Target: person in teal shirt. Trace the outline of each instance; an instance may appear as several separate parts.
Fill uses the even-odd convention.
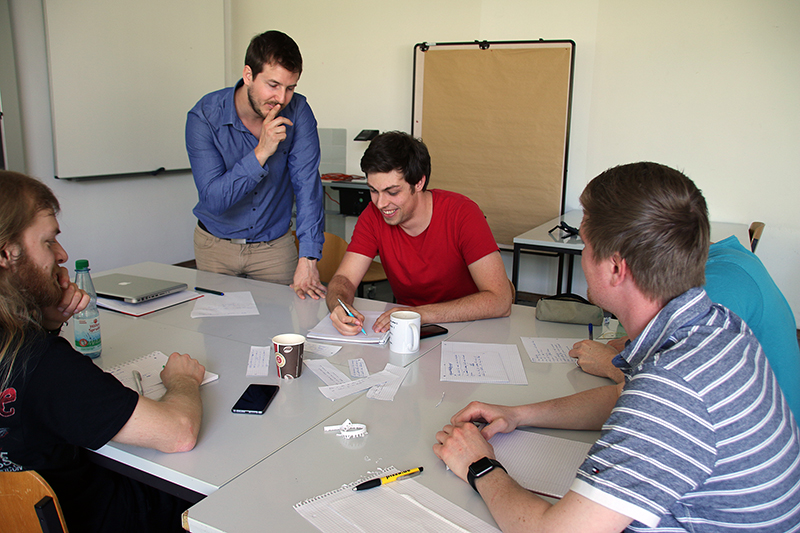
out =
[[[742,245],[734,235],[711,245],[705,270],[706,280],[705,290],[713,302],[719,303],[732,310],[744,320],[753,331],[762,346],[780,386],[796,418],[800,418],[800,348],[798,344],[796,324],[793,313],[787,301],[758,257]]]
[[[800,348],[796,334],[797,328],[793,313],[787,301],[758,257],[742,245],[734,235],[721,241],[711,244],[705,270],[706,283],[704,288],[711,300],[728,308],[744,320],[754,333],[762,347],[779,384],[796,419],[800,418]],[[620,384],[624,379],[622,372],[611,363],[614,357],[624,346],[621,339],[604,344],[594,341],[579,341],[569,353],[584,371],[612,379]]]

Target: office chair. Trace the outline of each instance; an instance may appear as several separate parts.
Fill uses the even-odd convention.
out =
[[[764,229],[766,223],[755,221],[750,225],[749,230],[750,241],[751,251],[755,253],[757,245],[760,239]]]
[[[326,285],[330,282],[346,252],[348,244],[345,240],[337,235],[330,233],[324,232],[325,240],[323,247],[322,257],[317,264],[320,276],[320,281]],[[387,279],[385,272],[380,262],[373,261],[358,287],[358,296],[363,298],[365,285],[373,284]],[[299,250],[299,243],[295,234],[295,242]]]
[[[50,486],[37,472],[30,470],[19,472],[0,472],[0,514],[3,531],[11,531],[21,533],[68,533],[60,505],[54,492]]]

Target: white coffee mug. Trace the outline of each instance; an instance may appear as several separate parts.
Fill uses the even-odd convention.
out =
[[[419,350],[420,336],[420,322],[421,318],[419,313],[411,311],[396,311],[390,315],[390,351],[397,353],[404,354],[417,352]]]

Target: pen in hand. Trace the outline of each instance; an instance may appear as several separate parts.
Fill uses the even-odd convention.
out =
[[[142,376],[138,370],[133,370],[132,373],[136,389],[139,395],[144,396],[142,381]]]
[[[341,300],[337,298],[337,300],[348,316],[353,317],[351,318],[356,318],[355,316],[349,309]],[[361,331],[366,337],[367,333],[362,326]]]

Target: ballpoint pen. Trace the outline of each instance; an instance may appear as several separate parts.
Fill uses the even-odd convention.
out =
[[[588,326],[589,340],[593,340],[593,324],[589,322]]]
[[[366,481],[359,484],[352,489],[356,491],[364,490],[380,486],[387,483],[394,481],[399,478],[404,477],[409,477],[417,475],[423,471],[423,467],[421,465],[420,467],[411,469],[394,474]]]
[[[350,311],[348,307],[339,299],[337,297],[337,299],[339,303],[347,314],[349,316],[353,318],[355,318],[354,314]],[[361,331],[364,335],[368,335],[362,326]]]
[[[133,370],[132,373],[137,392],[142,396],[144,396],[142,381],[142,376],[138,370]]]
[[[197,291],[216,295],[223,296],[224,296],[224,293],[219,291],[204,288],[200,287],[194,287],[194,290]]]

